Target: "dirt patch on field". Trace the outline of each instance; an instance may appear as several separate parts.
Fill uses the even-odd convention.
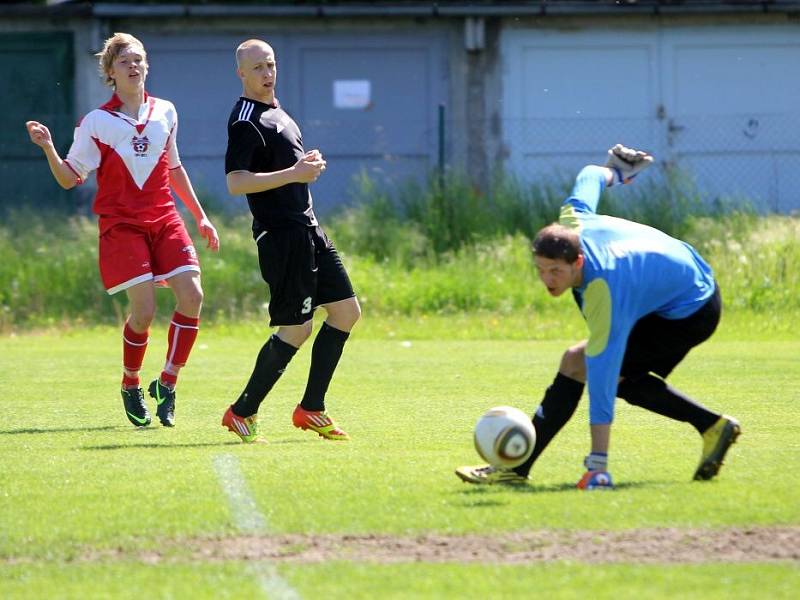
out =
[[[643,529],[611,532],[599,531],[578,532],[561,530],[462,536],[432,535],[407,536],[371,535],[303,535],[245,536],[232,538],[187,540],[182,546],[190,551],[195,559],[204,561],[227,560],[259,560],[306,563],[340,560],[381,563],[415,562],[520,563],[551,561],[573,561],[589,563],[683,563],[800,561],[800,527],[771,527],[765,528],[691,529]]]
[[[66,562],[140,561],[147,564],[232,561],[236,560],[301,563],[318,563],[337,560],[383,564],[416,562],[423,563],[461,563],[516,564],[558,561],[589,563],[666,564],[692,564],[712,562],[800,562],[800,526],[711,529],[639,529],[623,531],[581,531],[547,530],[495,534],[395,536],[381,534],[345,535],[319,535],[297,534],[191,538],[162,540],[154,550],[134,551],[126,549],[102,550],[90,548],[70,554]],[[37,562],[33,557],[14,556],[0,559],[0,564],[18,564]]]

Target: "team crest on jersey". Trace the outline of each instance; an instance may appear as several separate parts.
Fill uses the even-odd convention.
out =
[[[150,144],[150,142],[147,136],[139,137],[133,136],[131,141],[135,155],[135,156],[139,157],[143,157],[147,156],[147,152]]]

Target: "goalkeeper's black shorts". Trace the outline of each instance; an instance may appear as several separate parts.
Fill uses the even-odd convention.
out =
[[[652,372],[664,378],[679,364],[692,348],[707,340],[714,332],[720,320],[722,304],[718,284],[714,293],[704,305],[694,313],[682,319],[668,319],[652,314],[646,316],[637,321],[629,336],[621,370],[622,377],[641,375]]]

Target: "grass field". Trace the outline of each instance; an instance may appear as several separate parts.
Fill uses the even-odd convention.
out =
[[[613,436],[610,468],[619,487],[612,492],[588,493],[573,490],[588,443],[586,397],[573,420],[538,462],[529,486],[474,488],[458,481],[453,467],[477,461],[470,434],[476,418],[491,405],[510,404],[531,412],[549,383],[567,340],[470,339],[468,318],[448,337],[440,321],[404,329],[366,319],[351,339],[329,394],[328,408],[354,439],[349,443],[328,442],[291,427],[290,414],[304,387],[310,347],[302,349],[259,412],[266,444],[242,445],[218,424],[223,411],[241,390],[266,331],[259,326],[205,327],[179,385],[176,428],[133,429],[124,417],[118,394],[119,333],[115,328],[0,337],[0,598],[229,598],[253,597],[434,598],[578,597],[621,598],[794,598],[800,585],[800,555],[781,546],[800,540],[800,499],[795,472],[800,453],[799,401],[800,343],[789,336],[758,336],[749,328],[746,342],[724,331],[690,355],[670,379],[678,388],[741,420],[743,432],[716,481],[691,482],[701,443],[692,429],[619,402]],[[702,552],[683,538],[671,546],[618,548],[603,541],[650,532],[692,533]],[[606,553],[589,559],[570,553],[550,559],[523,559],[564,539],[577,539]],[[166,346],[164,326],[154,327],[143,374],[156,375]],[[740,553],[730,555],[722,542],[737,530]],[[741,540],[749,535],[768,551],[750,553]],[[470,540],[474,553],[458,551]]]

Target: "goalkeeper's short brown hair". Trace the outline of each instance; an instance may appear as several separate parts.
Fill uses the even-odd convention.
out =
[[[578,232],[573,228],[569,228],[559,223],[552,223],[539,231],[532,244],[532,251],[536,256],[556,260],[562,260],[570,264],[574,263],[582,253]]]

